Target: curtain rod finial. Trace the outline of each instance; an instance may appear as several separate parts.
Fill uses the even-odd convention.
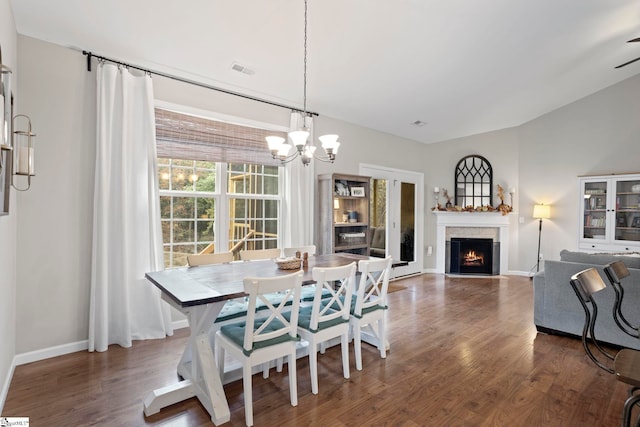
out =
[[[92,59],[92,52],[83,50],[83,54],[87,56],[87,71],[90,72],[92,71],[91,61]]]

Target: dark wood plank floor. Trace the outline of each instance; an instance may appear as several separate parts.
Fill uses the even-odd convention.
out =
[[[533,324],[533,295],[531,281],[523,277],[463,279],[428,274],[395,282],[408,288],[390,294],[389,335],[391,349],[386,360],[381,359],[374,348],[367,346],[363,349],[363,371],[356,371],[351,348],[351,379],[342,379],[339,345],[319,356],[319,395],[311,394],[307,360],[302,358],[298,364],[299,406],[290,407],[286,374],[272,371],[269,380],[254,375],[254,417],[256,425],[308,425],[331,426],[380,425],[398,426],[618,426],[626,392],[626,386],[597,368],[585,357],[579,339],[537,334]],[[151,425],[174,426],[212,426],[206,412],[196,399],[172,406],[149,418],[143,416],[142,400],[149,391],[176,382],[176,368],[188,334],[184,328],[169,339],[137,342],[128,350],[113,345],[106,353],[80,352],[22,366],[16,368],[3,412],[3,416],[29,416],[32,426],[76,426],[97,425],[138,426]],[[238,381],[225,387],[232,413],[230,425],[244,425],[242,383]]]

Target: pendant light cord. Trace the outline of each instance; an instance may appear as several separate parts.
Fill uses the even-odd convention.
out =
[[[303,117],[306,126],[306,118],[307,114],[306,110],[307,92],[307,16],[308,0],[305,0],[304,5],[304,62],[303,85]]]

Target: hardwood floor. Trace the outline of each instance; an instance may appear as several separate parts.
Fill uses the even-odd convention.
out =
[[[531,281],[523,277],[467,279],[428,274],[395,282],[408,288],[390,294],[389,329],[390,350],[386,360],[380,359],[376,349],[366,345],[363,349],[363,371],[356,371],[351,347],[351,379],[342,378],[339,346],[328,349],[319,359],[319,395],[312,395],[306,358],[298,361],[298,407],[290,407],[286,369],[281,373],[272,372],[269,379],[254,375],[254,425],[303,425],[336,426],[374,425],[433,426],[619,426],[623,403],[626,397],[626,386],[591,363],[584,354],[580,340],[536,333],[533,323],[533,295]],[[162,410],[159,414],[145,419],[141,402],[149,391],[176,382],[176,367],[189,332],[185,328],[165,340],[136,342],[130,350],[114,346],[104,353],[80,352],[22,366],[16,368],[2,416],[28,416],[32,426],[138,426],[151,425],[174,426],[212,426],[206,411],[195,398]],[[232,410],[230,425],[245,425],[242,384],[238,381],[224,387]]]

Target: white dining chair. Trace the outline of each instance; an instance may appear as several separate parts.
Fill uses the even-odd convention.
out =
[[[388,257],[380,260],[359,260],[358,269],[360,273],[360,279],[352,305],[350,320],[351,329],[354,340],[354,346],[357,370],[362,370],[362,355],[361,334],[364,327],[376,340],[381,359],[386,357],[386,324],[385,319],[387,307],[387,295],[392,259]]]
[[[244,261],[269,259],[280,258],[281,250],[277,248],[273,248],[271,249],[247,250],[240,250],[240,259]]]
[[[319,344],[334,338],[341,337],[343,376],[348,379],[350,375],[349,368],[349,316],[351,300],[355,281],[356,264],[354,262],[345,266],[337,267],[314,267],[312,273],[313,278],[316,282],[315,297],[311,306],[301,307],[298,322],[298,332],[302,338],[309,343],[308,349],[311,380],[313,394],[318,394],[318,378],[317,355]],[[331,298],[323,298],[323,291],[330,293]]]
[[[298,271],[290,275],[266,278],[250,277],[243,280],[245,292],[249,294],[249,304],[246,321],[222,326],[216,334],[217,363],[221,378],[223,379],[225,352],[242,363],[246,426],[253,426],[252,377],[252,367],[265,364],[279,358],[288,356],[288,374],[291,406],[297,406],[296,352],[298,313],[303,272]],[[278,292],[283,295],[279,303],[273,304],[265,295]],[[257,311],[259,303],[266,305],[268,309]],[[285,308],[289,311],[287,317],[283,316]]]
[[[286,257],[294,257],[296,254],[296,252],[300,252],[301,254],[308,253],[309,256],[312,256],[316,254],[316,246],[314,245],[305,245],[307,246],[291,247],[287,247],[283,249],[283,256]]]
[[[218,252],[220,253],[194,254],[187,255],[187,261],[190,267],[191,266],[209,265],[216,264],[227,263],[233,261],[233,254],[230,252]]]

